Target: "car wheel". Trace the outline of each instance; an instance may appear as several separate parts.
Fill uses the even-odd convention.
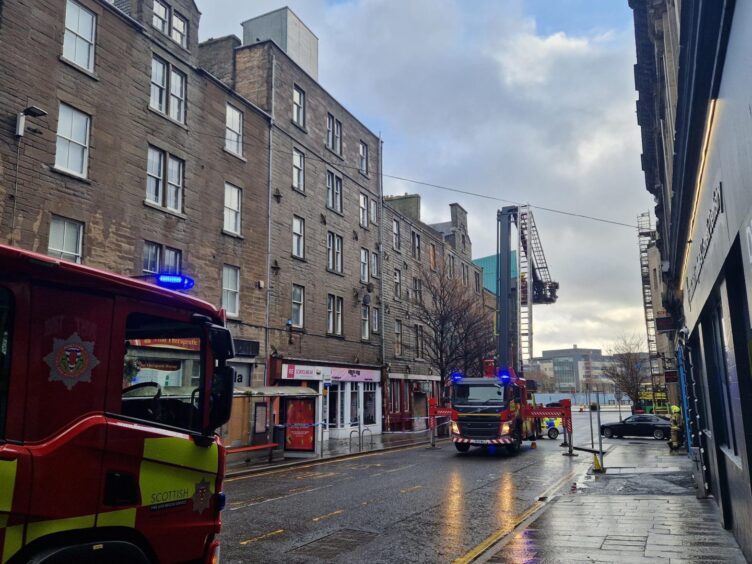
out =
[[[610,428],[606,427],[605,429],[604,427],[603,433],[604,437],[608,438],[612,438],[614,435],[613,430]]]
[[[653,433],[653,437],[657,440],[662,440],[666,437],[664,430],[660,429],[655,429]]]
[[[454,443],[455,447],[460,453],[464,453],[469,451],[470,447],[470,445],[465,443]]]
[[[559,433],[559,432],[557,428],[553,427],[549,429],[548,430],[547,434],[549,439],[554,440],[558,439]]]

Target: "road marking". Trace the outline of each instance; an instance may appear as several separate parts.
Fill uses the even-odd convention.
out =
[[[239,476],[225,479],[223,483],[251,479],[284,472],[289,472],[322,465],[341,463],[347,463],[357,459],[376,456],[381,456],[400,453],[405,451],[426,448],[425,444],[418,445],[386,451],[379,451],[352,456],[345,458],[330,460],[324,460],[303,465],[255,473],[244,476]]]
[[[502,527],[490,535],[479,544],[464,555],[454,560],[452,564],[467,564],[474,561],[505,537],[511,533],[517,526],[539,510],[547,502],[537,501],[521,514],[515,517],[513,526]],[[577,474],[578,470],[575,469],[555,483],[544,492],[537,497],[549,499],[551,494],[560,488]]]
[[[229,508],[230,511],[234,511],[256,505],[273,501],[275,501],[299,495],[333,487],[334,484],[328,484],[328,485],[307,489],[300,491],[296,491],[286,494],[270,498],[263,498],[259,499],[257,498],[247,503],[239,501],[232,504],[233,506]]]
[[[384,471],[383,473],[390,473],[395,472],[416,466],[417,466],[417,463],[413,463],[415,464],[412,464]]]
[[[310,479],[317,479],[326,478],[338,475],[338,472],[315,472],[304,475],[298,476],[295,478],[299,480]]]
[[[423,486],[421,485],[418,485],[407,488],[401,489],[400,492],[404,494],[405,493],[409,493],[417,490],[423,488]]]
[[[272,531],[240,542],[240,546],[244,546],[264,539],[283,533],[285,529],[277,529],[279,530]]]
[[[341,509],[330,513],[316,517],[312,519],[313,522],[317,522],[336,515],[340,514],[344,512],[345,511]]]

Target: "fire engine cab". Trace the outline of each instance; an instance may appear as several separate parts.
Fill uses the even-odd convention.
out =
[[[215,562],[218,556],[225,451],[214,431],[230,418],[233,372],[225,363],[233,354],[233,345],[221,311],[200,300],[141,281],[0,245],[0,562]]]

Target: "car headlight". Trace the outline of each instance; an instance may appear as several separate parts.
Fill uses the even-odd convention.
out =
[[[509,422],[505,422],[500,425],[500,433],[501,435],[510,434],[511,430],[511,426]]]
[[[450,427],[453,434],[460,434],[460,431],[458,423],[454,421],[451,421]]]

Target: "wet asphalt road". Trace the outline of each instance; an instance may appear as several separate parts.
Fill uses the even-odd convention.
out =
[[[451,444],[444,441],[439,449],[429,450],[425,446],[303,466],[230,479],[225,484],[229,504],[223,515],[222,562],[449,562],[465,554],[494,533],[512,529],[539,497],[567,487],[586,471],[593,458],[584,454],[576,458],[563,457],[559,441],[539,440],[535,451],[526,442],[521,452],[513,457],[501,450],[492,454],[475,448],[465,455],[459,455]],[[575,444],[589,446],[591,437],[586,413],[574,415]],[[617,413],[603,413],[603,422],[618,420]]]

